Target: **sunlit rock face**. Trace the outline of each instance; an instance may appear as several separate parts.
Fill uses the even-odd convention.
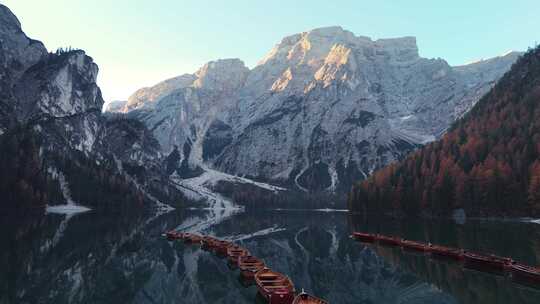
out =
[[[48,141],[49,148],[74,149],[81,151],[87,154],[92,152],[99,127],[100,114],[103,103],[100,90],[96,83],[98,68],[91,58],[82,51],[73,51],[58,55],[51,54],[27,70],[21,77],[18,84],[14,88],[14,94],[17,101],[17,115],[20,122],[37,122],[35,127]]]
[[[91,151],[97,134],[99,113],[103,104],[100,91],[96,83],[98,68],[91,58],[82,51],[73,51],[54,54],[49,54],[41,42],[28,38],[21,29],[21,25],[17,19],[7,7],[0,5],[0,46],[0,84],[2,97],[0,103],[0,128],[5,130],[18,124],[30,123],[34,125],[35,131],[41,133],[43,137],[43,144],[51,149],[75,149],[87,153]]]
[[[123,100],[114,100],[116,101],[111,101],[104,104],[103,109],[104,112],[123,112],[125,105],[126,107],[127,101]]]
[[[248,70],[241,61],[234,59],[210,62],[193,75],[183,75],[152,87],[137,91],[130,99],[124,110],[144,122],[160,142],[163,153],[168,154],[177,147],[184,152],[181,158],[189,161],[192,166],[205,165],[233,174],[284,183],[305,190],[323,190],[348,189],[352,181],[364,178],[374,170],[403,156],[420,145],[438,138],[454,121],[468,111],[511,65],[520,54],[513,52],[495,58],[455,68],[442,59],[429,59],[420,57],[415,37],[375,40],[354,34],[339,27],[327,27],[285,37],[253,69]],[[204,152],[206,146],[213,151]]]
[[[151,107],[154,102],[165,96],[169,94],[173,91],[191,85],[195,79],[194,75],[186,74],[170,79],[166,80],[152,87],[139,89],[133,94],[129,97],[127,103],[124,105],[123,110],[124,112],[136,109],[142,107],[143,105],[147,107]]]

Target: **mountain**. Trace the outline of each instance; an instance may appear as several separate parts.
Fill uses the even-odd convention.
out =
[[[520,54],[515,52],[464,66],[453,67],[441,59],[428,59],[420,57],[415,37],[375,40],[354,34],[339,27],[328,27],[285,37],[253,69],[249,69],[238,59],[211,61],[194,74],[186,74],[140,90],[131,96],[122,111],[146,124],[158,140],[164,154],[179,154],[177,168],[211,168],[232,174],[294,187],[303,190],[344,190],[349,188],[353,181],[369,176],[373,171],[404,156],[418,147],[441,136],[452,122],[464,115],[493,85],[509,68]]]
[[[424,147],[402,161],[393,164],[379,171],[365,181],[354,186],[351,192],[349,201],[350,209],[357,211],[371,211],[416,214],[424,213],[437,214],[447,214],[458,208],[463,208],[467,214],[478,215],[540,216],[540,48],[535,48],[523,55],[489,92],[483,97],[465,117],[457,121],[441,139]]]
[[[106,112],[121,112],[124,108],[127,102],[128,101],[122,100],[116,100],[104,104],[103,111]]]
[[[147,206],[157,204],[162,207],[158,197],[178,197],[169,189],[167,176],[157,163],[162,156],[157,142],[143,124],[134,120],[101,113],[104,102],[96,82],[98,67],[83,50],[61,50],[50,54],[41,42],[28,38],[24,33],[18,20],[7,7],[0,5],[0,157],[0,193],[2,197],[0,208],[19,209],[34,207],[39,210],[46,205],[66,204],[70,205],[83,204],[97,209],[124,208],[123,206]]]

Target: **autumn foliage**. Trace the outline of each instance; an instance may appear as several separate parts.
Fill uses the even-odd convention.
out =
[[[481,215],[527,215],[531,216],[540,214],[540,47],[530,50],[517,61],[509,72],[505,74],[490,92],[483,97],[465,117],[457,121],[440,140],[427,145],[400,162],[389,165],[353,187],[349,197],[349,209],[359,212],[374,212],[408,214],[414,215],[424,213],[439,215],[447,214],[457,208],[464,208],[468,214]]]

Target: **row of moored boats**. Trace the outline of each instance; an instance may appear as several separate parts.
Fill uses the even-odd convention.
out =
[[[226,258],[230,267],[239,269],[242,280],[249,284],[256,284],[259,293],[269,304],[326,304],[329,302],[303,292],[296,294],[295,288],[291,279],[284,274],[274,271],[267,267],[264,261],[254,256],[245,248],[232,242],[209,236],[205,236],[189,233],[185,233],[174,231],[168,231],[165,236],[170,240],[182,240],[187,244],[191,244],[200,245],[202,249],[213,252],[219,257]]]
[[[490,254],[482,254],[461,249],[408,240],[393,236],[389,236],[360,232],[353,232],[352,238],[359,241],[369,243],[377,242],[382,245],[395,246],[399,246],[406,250],[421,252],[429,254],[435,257],[439,257],[453,259],[459,261],[463,261],[465,267],[491,272],[510,273],[515,280],[523,280],[534,283],[540,283],[540,268],[526,265],[516,262],[510,258],[497,256]]]

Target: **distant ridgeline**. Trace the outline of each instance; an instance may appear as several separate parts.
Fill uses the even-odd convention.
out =
[[[468,215],[519,216],[540,216],[540,46],[525,53],[502,78],[490,92],[486,94],[466,116],[456,122],[442,139],[432,143],[415,152],[402,161],[392,164],[377,172],[368,179],[353,186],[349,196],[349,209],[358,212],[373,212],[415,215],[422,214],[445,215],[458,208],[463,208]]]

